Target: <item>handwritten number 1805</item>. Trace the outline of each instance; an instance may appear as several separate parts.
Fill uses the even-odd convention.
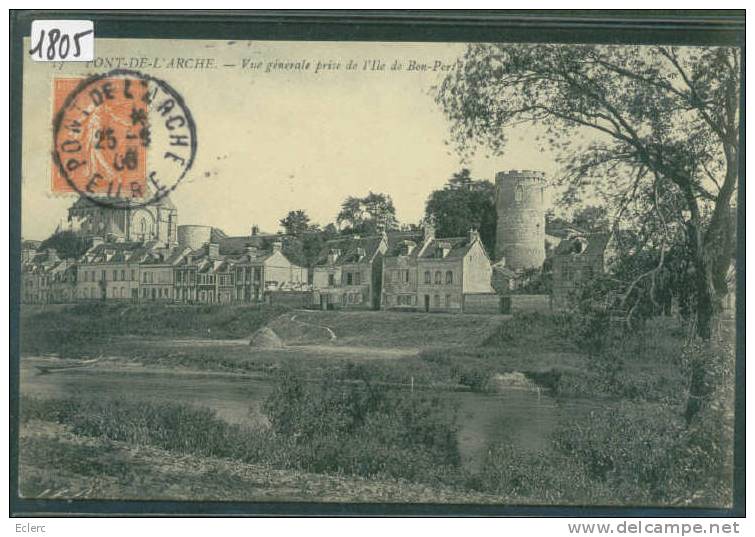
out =
[[[61,30],[54,28],[47,33],[48,43],[45,50],[45,31],[41,30],[39,38],[36,44],[29,52],[30,55],[37,54],[39,58],[43,58],[43,48],[45,56],[48,60],[61,59],[65,59],[71,51],[71,40],[73,40],[73,57],[80,57],[81,51],[80,40],[87,35],[93,33],[93,29],[73,34],[72,37],[65,33],[61,35]]]

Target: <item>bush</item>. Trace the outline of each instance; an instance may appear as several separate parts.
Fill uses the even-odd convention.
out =
[[[559,453],[548,450],[534,453],[525,451],[510,444],[500,444],[491,446],[486,456],[481,470],[468,476],[467,483],[469,487],[483,492],[517,499],[517,503],[555,504],[574,503],[589,503],[601,487],[591,480],[580,463]]]
[[[624,403],[614,408],[594,411],[585,419],[567,424],[556,434],[555,445],[559,451],[583,467],[591,480],[606,485],[612,492],[613,499],[619,502],[666,503],[686,493],[684,478],[678,470],[678,458],[685,439],[685,424],[679,413],[665,405]]]
[[[362,475],[381,475],[411,479],[422,478],[434,479],[461,464],[456,441],[455,410],[441,399],[416,392],[412,393],[371,384],[365,380],[328,379],[319,384],[306,384],[298,377],[290,372],[282,374],[277,386],[265,404],[265,411],[276,434],[285,438],[293,449],[300,468],[320,472],[338,472]]]

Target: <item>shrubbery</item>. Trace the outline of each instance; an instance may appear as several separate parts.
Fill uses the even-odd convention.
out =
[[[308,470],[366,475],[382,475],[422,480],[443,474],[459,465],[460,459],[456,441],[455,410],[442,400],[419,392],[410,392],[372,385],[365,380],[346,380],[328,379],[319,384],[306,384],[299,378],[288,373],[282,375],[278,385],[264,406],[275,434],[284,438],[293,451],[301,467]]]

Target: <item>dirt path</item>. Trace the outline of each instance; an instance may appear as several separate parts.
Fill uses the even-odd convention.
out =
[[[395,359],[415,357],[420,351],[419,348],[404,347],[398,348],[379,348],[362,346],[334,345],[306,345],[290,346],[284,347],[281,351],[313,353],[321,357],[347,358],[354,359],[380,359],[391,358]]]
[[[290,317],[290,321],[299,323],[300,324],[309,326],[313,326],[325,329],[328,333],[330,337],[331,341],[336,341],[337,337],[334,331],[330,327],[320,324],[303,321],[295,320],[298,314],[294,314]]]

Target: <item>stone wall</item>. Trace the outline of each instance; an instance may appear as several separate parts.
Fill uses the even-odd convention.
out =
[[[493,314],[501,312],[501,298],[498,294],[492,293],[471,293],[463,295],[463,313],[480,313]]]

